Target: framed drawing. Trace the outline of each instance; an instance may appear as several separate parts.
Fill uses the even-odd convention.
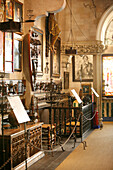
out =
[[[85,82],[92,82],[93,80],[93,55],[85,55],[79,56],[81,55],[75,55],[77,56],[73,56],[72,60],[72,64],[73,70],[72,68],[73,74],[73,81],[78,82],[80,81]]]
[[[11,0],[6,0],[6,16],[5,20],[8,21],[9,19],[13,19],[13,5]]]
[[[21,22],[23,18],[23,4],[17,1],[14,1],[14,21]]]
[[[51,50],[51,55],[50,53],[51,59],[51,76],[54,77],[60,77],[60,52],[61,40],[59,37],[56,41],[55,46],[54,44],[54,48],[55,49]]]
[[[21,67],[22,53],[22,47],[23,49],[22,44],[22,36],[18,34],[14,33],[14,37],[13,50],[13,70],[16,71],[21,71]]]
[[[32,72],[33,72],[37,75],[40,75],[40,77],[43,73],[43,31],[40,30],[40,29],[32,27],[30,33],[30,54],[31,64],[32,62],[31,66]]]
[[[43,31],[40,30],[40,29],[33,27],[32,27],[30,31],[29,37],[30,41],[30,62],[29,60],[30,64],[31,80],[32,86],[32,90],[35,91],[36,83],[37,76],[42,76],[43,74]]]
[[[69,72],[64,72],[64,89],[69,89]]]

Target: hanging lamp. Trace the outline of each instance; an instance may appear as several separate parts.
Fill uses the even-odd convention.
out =
[[[70,0],[70,29],[69,33],[68,42],[72,42],[70,43],[72,44],[69,49],[65,49],[65,54],[71,56],[77,54],[77,51],[73,46],[74,39],[72,27],[72,0]]]

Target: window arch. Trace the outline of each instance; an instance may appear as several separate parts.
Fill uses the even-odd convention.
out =
[[[98,25],[97,30],[96,38],[97,40],[101,40],[103,43],[104,45],[105,43],[105,39],[106,31],[108,28],[108,27],[110,24],[113,18],[113,4],[111,7],[106,10],[101,19]]]

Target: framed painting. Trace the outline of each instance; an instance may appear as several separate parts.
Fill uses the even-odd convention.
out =
[[[4,1],[2,0],[0,2],[1,2],[0,5],[0,22],[3,22],[4,20]]]
[[[6,0],[6,16],[5,20],[8,21],[9,19],[13,19],[13,5],[11,0]]]
[[[14,21],[21,22],[23,19],[23,4],[17,1],[14,1]]]
[[[81,85],[82,87],[83,96],[90,95],[91,95],[91,84],[83,84]]]
[[[32,27],[30,33],[30,52],[31,68],[32,72],[33,72],[37,75],[41,75],[39,76],[43,75],[43,31],[37,28]]]
[[[76,82],[80,82],[78,81],[83,82],[92,82],[93,80],[93,55],[83,55],[79,56],[81,55],[75,55],[77,56],[73,56],[72,61],[72,66],[73,70],[72,68],[73,74],[73,81]]]
[[[69,72],[64,72],[64,89],[69,89]]]
[[[22,47],[23,49],[22,40],[22,36],[18,34],[14,33],[14,37],[13,50],[13,70],[16,71],[21,71],[21,66],[22,62],[21,64],[22,56]]]
[[[51,50],[51,55],[50,53],[51,59],[51,76],[54,77],[60,77],[60,52],[61,40],[59,37],[56,41],[55,46],[54,44],[54,49]]]

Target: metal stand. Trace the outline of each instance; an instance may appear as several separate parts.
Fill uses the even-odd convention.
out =
[[[3,83],[3,79],[5,76],[4,72],[0,77],[1,79],[2,77],[2,101],[1,106],[2,120],[2,145],[3,159],[3,165],[5,162],[5,151],[4,138],[4,129],[3,125],[4,111],[4,106],[3,101],[4,103],[3,99],[4,101],[3,96],[4,98],[3,94],[4,96]],[[3,169],[5,170],[5,166]]]
[[[25,170],[27,170],[27,136],[26,125],[26,121],[24,124],[24,129],[25,141]]]

